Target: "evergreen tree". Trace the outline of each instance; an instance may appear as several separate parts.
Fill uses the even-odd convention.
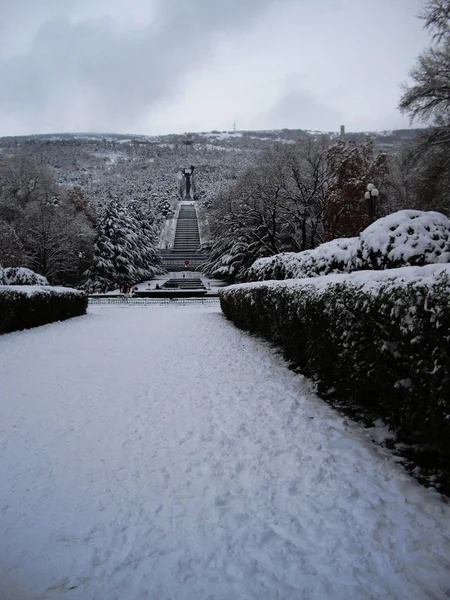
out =
[[[243,228],[235,227],[226,227],[226,233],[222,230],[221,235],[216,235],[208,259],[204,265],[203,270],[207,275],[232,282],[243,278],[247,269],[252,265],[255,260],[261,256],[257,246],[250,238],[249,234]]]
[[[137,270],[138,280],[140,281],[151,278],[156,273],[161,273],[162,271],[160,260],[156,250],[156,246],[158,237],[155,221],[155,216],[149,207],[147,203],[137,201],[132,203],[128,207],[129,215],[133,223],[134,230],[138,237],[138,248],[136,254],[136,261],[135,266]]]
[[[95,243],[92,267],[86,273],[87,278],[84,286],[88,291],[101,292],[126,284],[132,285],[146,279],[150,278],[156,273],[161,271],[159,260],[154,244],[155,232],[152,222],[152,213],[143,206],[141,202],[135,202],[126,207],[120,204],[116,199],[112,199],[105,207],[99,219],[97,239]]]
[[[125,284],[134,284],[138,277],[138,270],[136,266],[136,257],[138,250],[138,235],[134,230],[134,224],[124,207],[116,200],[112,200],[105,208],[99,219],[97,237],[94,247],[93,263],[86,273],[87,279],[85,284],[86,290],[95,292],[104,291]]]

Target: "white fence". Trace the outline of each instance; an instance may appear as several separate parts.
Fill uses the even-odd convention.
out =
[[[178,304],[182,305],[187,304],[216,304],[220,301],[218,297],[181,298],[128,298],[124,297],[114,298],[90,298],[89,300],[89,304],[95,305],[99,304],[108,305],[120,305],[124,304],[131,305],[173,304]]]

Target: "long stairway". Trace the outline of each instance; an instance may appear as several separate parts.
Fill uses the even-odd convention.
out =
[[[189,254],[194,254],[199,250],[200,244],[200,240],[197,217],[195,207],[190,205],[181,205],[177,221],[174,243],[172,251],[174,253]]]
[[[181,204],[177,219],[173,246],[171,250],[161,249],[160,252],[161,259],[166,269],[170,271],[177,271],[194,270],[202,265],[207,258],[207,254],[200,250],[200,243],[201,245],[196,209],[193,204]]]

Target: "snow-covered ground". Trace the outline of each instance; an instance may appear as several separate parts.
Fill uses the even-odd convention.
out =
[[[235,329],[216,308],[197,306],[92,307],[87,316],[0,337],[0,600],[170,600],[294,599],[299,600],[442,600],[450,595],[450,506],[408,476],[387,452],[371,443],[372,432],[351,424],[316,397],[302,377],[294,374],[266,344]]]
[[[158,247],[160,249],[171,249],[173,246],[175,235],[177,221],[179,210],[178,206],[176,212],[173,218],[165,220],[161,229],[159,238]]]

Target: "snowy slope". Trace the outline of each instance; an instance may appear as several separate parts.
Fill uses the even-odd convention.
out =
[[[450,509],[434,491],[424,489],[406,475],[387,452],[370,443],[372,433],[346,421],[313,394],[303,378],[292,373],[267,345],[235,329],[214,307],[91,307],[88,316],[0,337],[0,599],[5,600],[140,600],[217,599],[373,600],[444,599],[450,590]]]

